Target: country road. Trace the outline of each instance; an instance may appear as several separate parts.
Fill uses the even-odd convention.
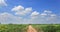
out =
[[[37,30],[30,25],[29,24],[27,31],[28,32],[37,32]]]

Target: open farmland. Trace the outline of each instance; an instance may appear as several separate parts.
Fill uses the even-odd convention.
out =
[[[27,24],[0,24],[0,32],[27,32],[28,28],[29,25]],[[31,24],[31,26],[35,29],[36,29],[37,32],[60,32],[60,24]]]

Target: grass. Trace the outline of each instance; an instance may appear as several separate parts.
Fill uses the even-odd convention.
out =
[[[0,24],[0,32],[26,32],[29,25],[30,24]],[[34,27],[38,32],[44,31],[45,32],[60,32],[60,24],[31,24],[33,28]]]

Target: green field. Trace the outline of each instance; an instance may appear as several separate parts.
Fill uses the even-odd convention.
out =
[[[30,25],[26,24],[0,24],[0,32],[27,32],[28,26]],[[60,24],[31,24],[33,28],[34,27],[38,32],[44,31],[42,32],[60,32]]]

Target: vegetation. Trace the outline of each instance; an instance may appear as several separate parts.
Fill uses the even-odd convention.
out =
[[[26,32],[28,28],[29,25],[27,24],[0,24],[0,32]],[[60,24],[31,24],[33,28],[34,27],[38,32],[44,31],[42,32],[60,32]]]

